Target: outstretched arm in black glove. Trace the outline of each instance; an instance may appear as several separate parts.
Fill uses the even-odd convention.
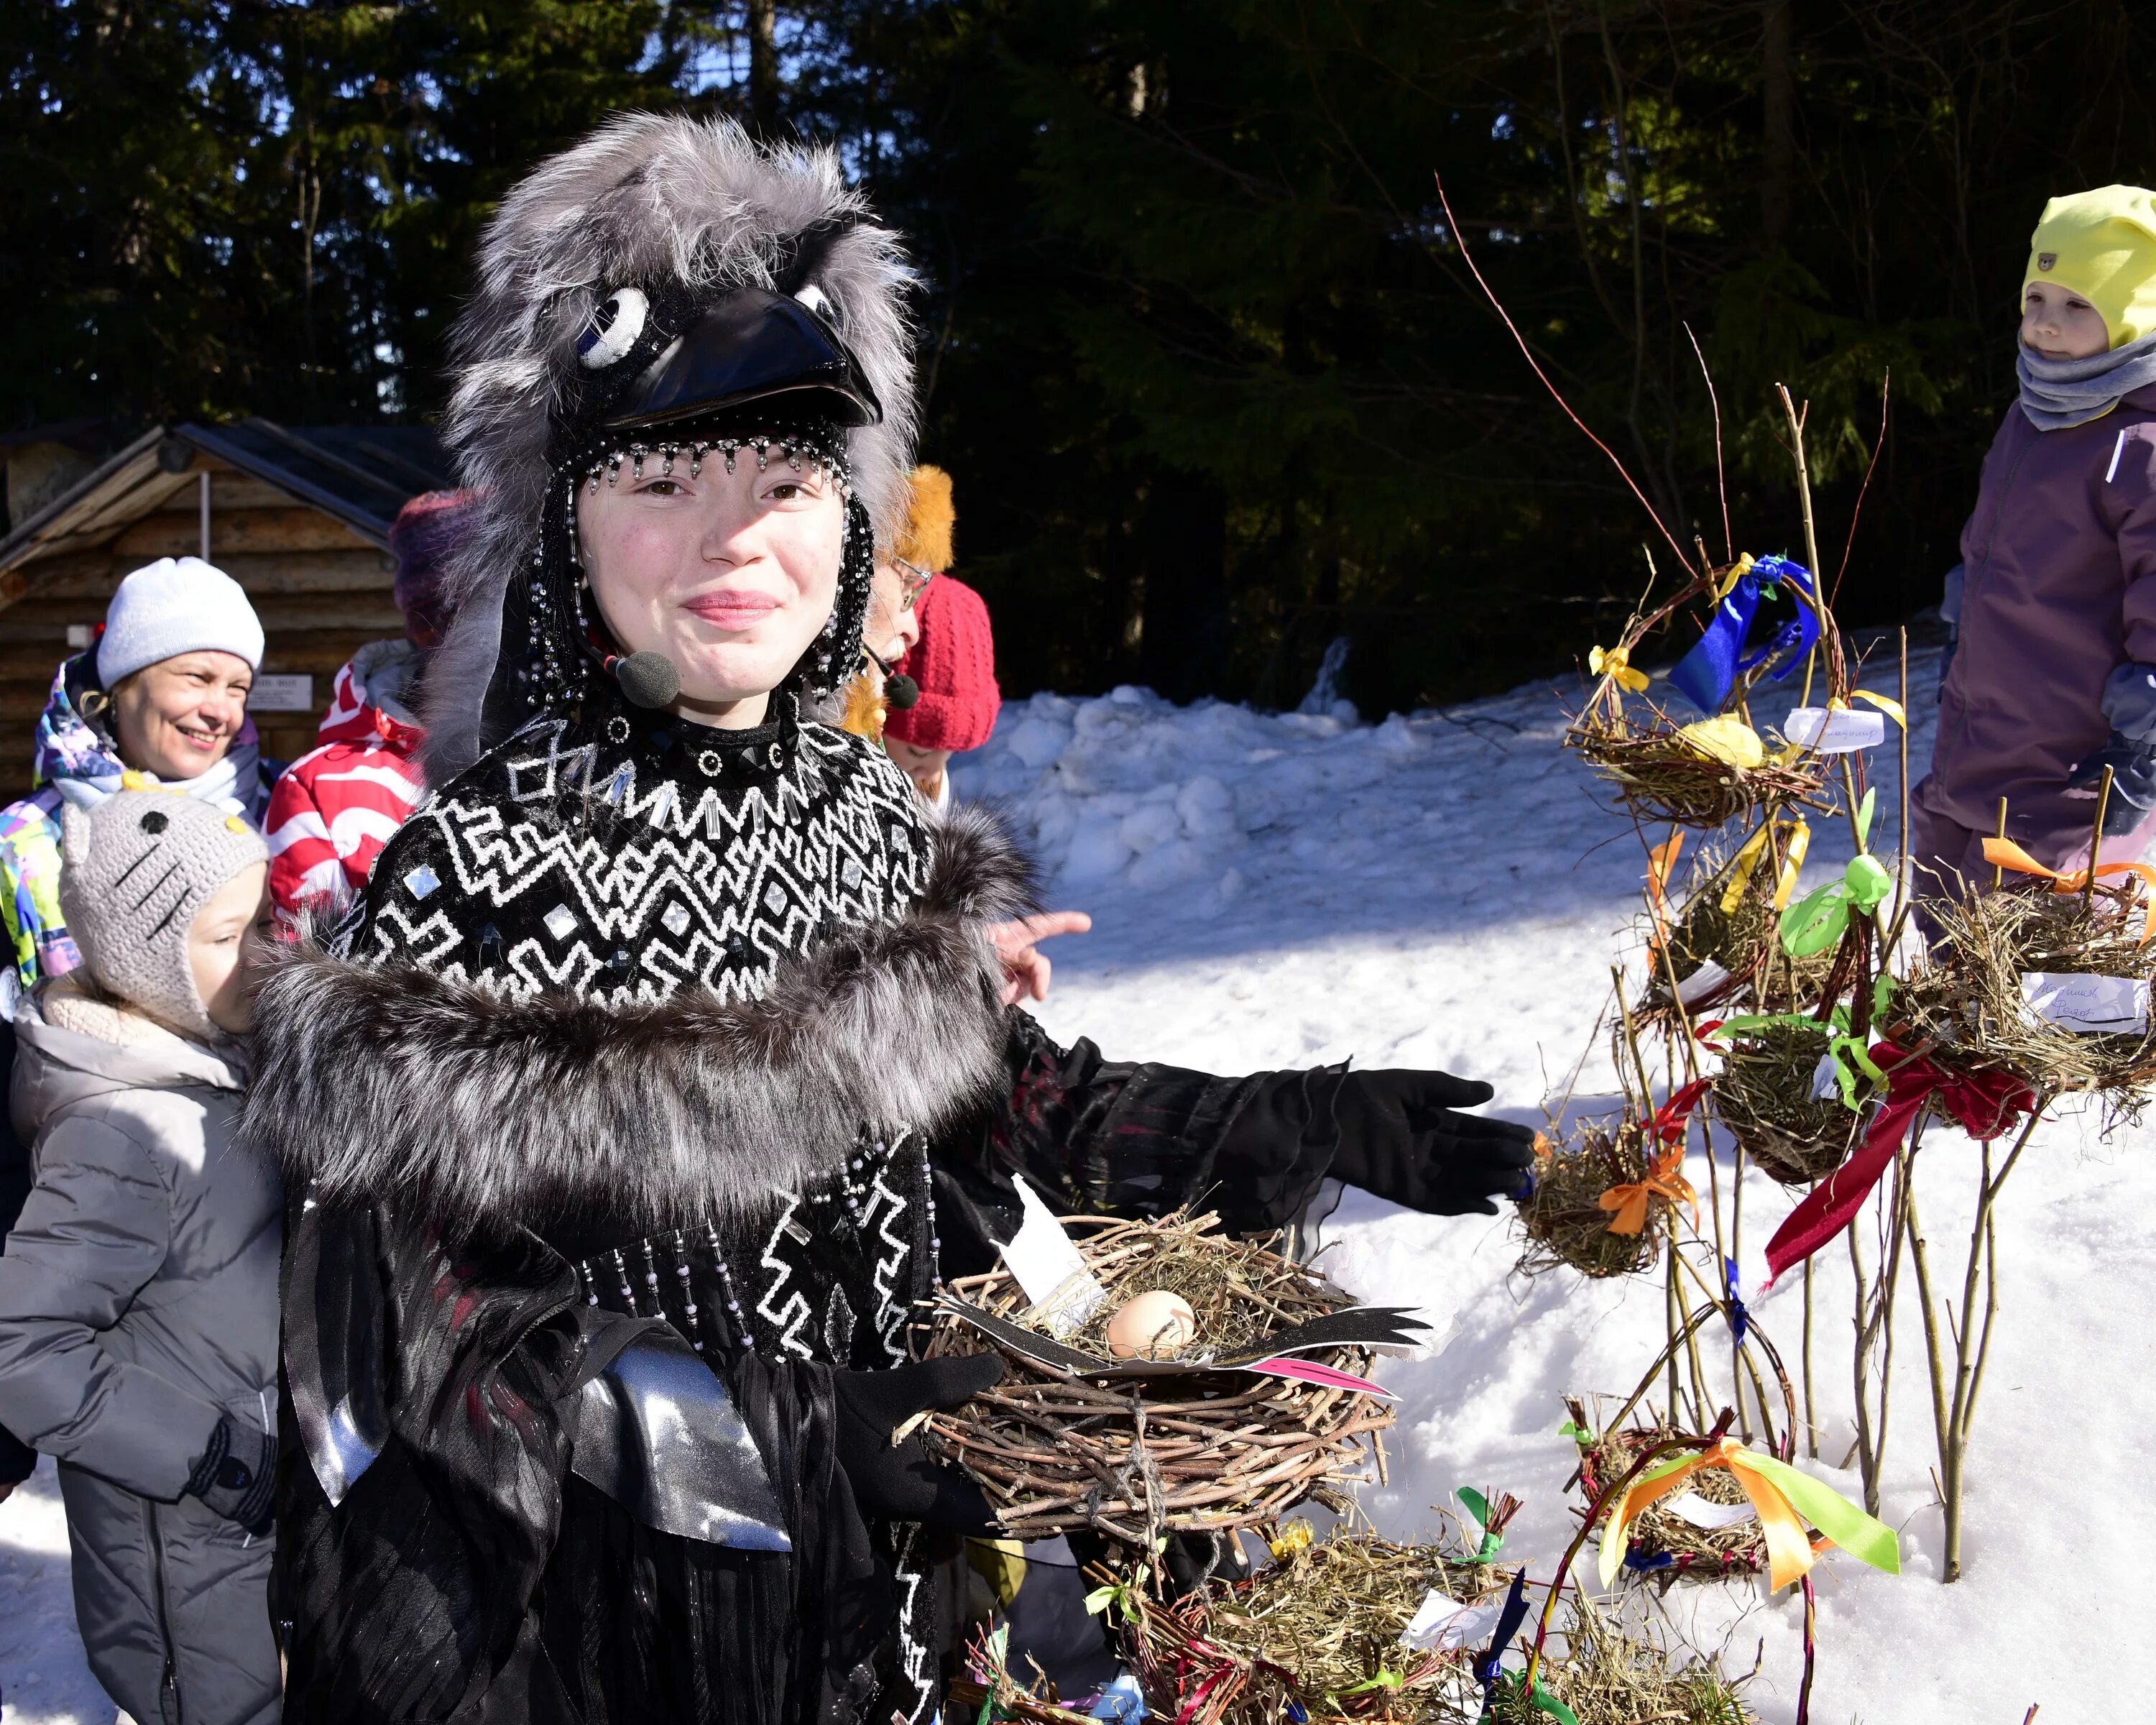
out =
[[[1218,1173],[1232,1179],[1239,1161],[1272,1166],[1290,1152],[1312,1178],[1327,1173],[1405,1207],[1436,1214],[1496,1214],[1496,1197],[1524,1195],[1534,1163],[1532,1129],[1514,1122],[1457,1111],[1491,1100],[1491,1086],[1440,1072],[1400,1070],[1356,1072],[1327,1069],[1266,1075],[1230,1127],[1221,1147]]]
[[[1002,1381],[1005,1368],[998,1355],[983,1354],[938,1359],[870,1372],[834,1371],[832,1379],[838,1414],[837,1452],[859,1505],[866,1512],[889,1520],[919,1522],[968,1537],[990,1538],[997,1532],[993,1512],[975,1482],[957,1467],[932,1460],[917,1430],[894,1445],[893,1435],[919,1414],[957,1406]]]

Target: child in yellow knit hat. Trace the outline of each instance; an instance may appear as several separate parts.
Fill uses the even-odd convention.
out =
[[[2005,798],[2009,836],[2052,868],[2086,865],[2094,837],[2092,799],[2110,768],[2102,861],[2130,861],[2146,845],[2156,799],[2156,193],[2138,187],[2112,186],[2051,200],[2033,235],[2020,295],[2019,398],[2006,414],[1982,470],[1976,505],[1962,534],[1956,648],[1943,678],[1932,773],[1915,793],[1914,846],[1922,891],[1953,891],[1989,881],[1981,849]]]

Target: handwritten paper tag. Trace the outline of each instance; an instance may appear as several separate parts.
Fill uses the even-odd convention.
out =
[[[2076,1033],[2145,1034],[2148,1027],[2150,985],[2147,979],[2075,973],[2029,973],[2020,978],[2025,1017],[2032,1023],[2045,1023]]]
[[[1502,1600],[1477,1604],[1461,1604],[1435,1588],[1428,1592],[1398,1641],[1401,1647],[1419,1651],[1443,1651],[1483,1645],[1495,1630],[1503,1607]]]
[[[1885,739],[1885,714],[1876,711],[1799,706],[1792,710],[1782,728],[1784,737],[1792,744],[1827,755],[1853,752],[1881,744]]]
[[[1709,958],[1679,983],[1676,992],[1679,1000],[1686,1006],[1693,1004],[1713,993],[1731,979],[1731,973],[1717,963]]]
[[[1106,1301],[1106,1291],[1095,1277],[1060,1224],[1028,1182],[1018,1177],[1014,1180],[1024,1214],[1018,1233],[1004,1249],[1003,1258],[1050,1333],[1060,1337],[1074,1332]]]
[[[1658,1507],[1702,1530],[1715,1531],[1756,1519],[1757,1509],[1748,1502],[1729,1506],[1714,1503],[1690,1491],[1664,1500]]]

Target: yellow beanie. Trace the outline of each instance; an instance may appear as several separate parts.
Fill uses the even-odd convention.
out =
[[[907,521],[896,548],[898,557],[929,572],[942,572],[952,567],[955,516],[951,476],[942,469],[925,464],[912,469],[908,476],[910,496]]]
[[[2136,186],[2114,185],[2050,200],[2035,233],[2021,294],[2025,299],[2030,282],[2055,283],[2087,300],[2104,318],[2113,350],[2156,331],[2156,193]]]

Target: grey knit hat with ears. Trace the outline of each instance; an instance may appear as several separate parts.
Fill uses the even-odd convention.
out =
[[[208,802],[165,790],[123,790],[88,809],[63,805],[59,898],[63,916],[91,978],[106,991],[189,1036],[208,1040],[219,1034],[194,984],[187,937],[193,922],[210,897],[249,866],[268,861],[268,850],[261,836],[244,822]]]

